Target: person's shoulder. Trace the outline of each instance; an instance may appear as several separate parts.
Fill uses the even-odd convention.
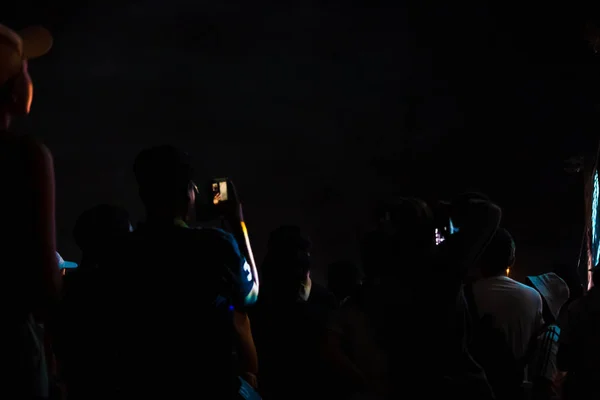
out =
[[[198,227],[192,228],[187,230],[194,233],[193,234],[203,237],[209,237],[221,239],[226,240],[233,240],[233,235],[225,230],[219,228],[209,227]]]
[[[19,145],[27,152],[31,155],[42,158],[52,158],[51,152],[45,144],[39,140],[31,136],[26,135],[24,136],[19,136],[16,140],[17,145]]]
[[[17,146],[20,148],[25,159],[32,163],[34,167],[42,168],[47,171],[53,167],[53,158],[51,152],[45,144],[33,137],[29,136],[23,136],[17,138]]]
[[[515,290],[522,295],[523,298],[527,300],[537,304],[537,303],[542,304],[542,299],[540,293],[535,289],[531,287],[517,281],[511,279],[513,283]]]
[[[232,234],[222,229],[216,228],[208,228],[200,227],[198,228],[188,229],[189,234],[196,238],[206,240],[212,240],[218,242],[233,244],[237,246],[237,242]]]
[[[205,245],[213,248],[216,250],[231,250],[236,253],[241,253],[237,242],[233,234],[221,229],[216,228],[212,228],[198,227],[200,228],[187,229],[189,235],[191,235],[192,240],[199,241]]]

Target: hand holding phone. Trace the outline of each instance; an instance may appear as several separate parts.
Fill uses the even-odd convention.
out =
[[[225,218],[229,222],[238,225],[240,220],[243,220],[242,207],[235,187],[232,181],[227,178],[216,178],[211,181],[210,190],[210,197],[212,206],[216,208],[218,214]]]
[[[253,304],[256,300],[258,293],[258,274],[246,225],[243,217],[242,206],[233,182],[226,178],[216,178],[211,181],[210,188],[210,192],[211,206],[214,214],[218,215],[227,222],[230,231],[234,236],[244,255],[246,261],[243,267],[249,282],[253,282],[252,288],[246,297],[247,305]]]

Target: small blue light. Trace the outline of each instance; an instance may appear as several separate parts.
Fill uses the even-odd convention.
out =
[[[234,306],[232,305],[230,305],[229,308],[230,311],[233,311],[234,310]]]

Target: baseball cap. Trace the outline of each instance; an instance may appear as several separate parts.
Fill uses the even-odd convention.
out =
[[[0,84],[4,83],[14,76],[20,71],[23,61],[33,59],[44,55],[52,48],[53,40],[51,33],[46,29],[40,26],[32,26],[24,29],[17,32],[4,25],[0,25]]]
[[[78,264],[74,262],[65,261],[58,252],[56,252],[59,269],[73,269],[78,267]]]

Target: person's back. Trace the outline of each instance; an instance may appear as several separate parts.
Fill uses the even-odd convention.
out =
[[[536,335],[543,325],[542,310],[542,303],[539,293],[533,289],[506,276],[497,276],[481,279],[473,284],[474,297],[479,311],[479,316],[492,315],[497,326],[503,331],[516,359],[520,359],[526,355],[531,339]]]
[[[304,399],[309,397],[322,395],[329,388],[325,386],[329,381],[328,377],[323,374],[320,348],[327,318],[327,310],[321,306],[302,301],[284,305],[272,304],[260,304],[260,299],[257,308],[252,314],[253,332],[256,342],[260,368],[259,380],[261,393],[268,399],[286,398],[291,399]]]
[[[112,276],[106,280],[110,297],[105,308],[104,321],[107,340],[114,348],[115,368],[112,372],[118,385],[118,397],[145,396],[189,397],[194,396],[221,399],[233,398],[240,384],[232,353],[236,342],[250,359],[248,372],[255,373],[252,359],[254,348],[246,316],[243,310],[248,298],[255,298],[253,292],[257,284],[233,236],[220,230],[189,228],[185,222],[195,202],[196,186],[191,180],[192,169],[185,159],[185,154],[169,146],[161,146],[143,151],[136,159],[134,169],[142,200],[147,210],[147,221],[139,226],[124,244],[116,270],[103,272]]]
[[[154,389],[167,389],[183,394],[199,393],[228,385],[233,374],[233,339],[228,304],[218,307],[215,300],[223,292],[219,286],[221,267],[229,255],[222,244],[226,235],[218,231],[171,226],[167,227],[146,225],[141,227],[133,233],[118,271],[114,275],[119,284],[115,298],[126,300],[113,305],[119,315],[118,332],[119,347],[127,349],[126,356],[120,360],[124,366],[134,366],[135,371],[124,370],[121,382],[134,385],[124,391],[128,393],[139,391],[138,385],[153,382]],[[168,383],[166,387],[160,387],[163,382]]]
[[[482,278],[469,285],[465,290],[475,327],[473,343],[471,345],[473,355],[477,361],[481,363],[498,398],[508,398],[522,393],[522,387],[530,344],[543,326],[542,301],[539,293],[534,289],[505,276],[506,270],[513,265],[515,257],[515,246],[511,235],[504,229],[499,229],[486,249],[481,260],[481,268]]]

